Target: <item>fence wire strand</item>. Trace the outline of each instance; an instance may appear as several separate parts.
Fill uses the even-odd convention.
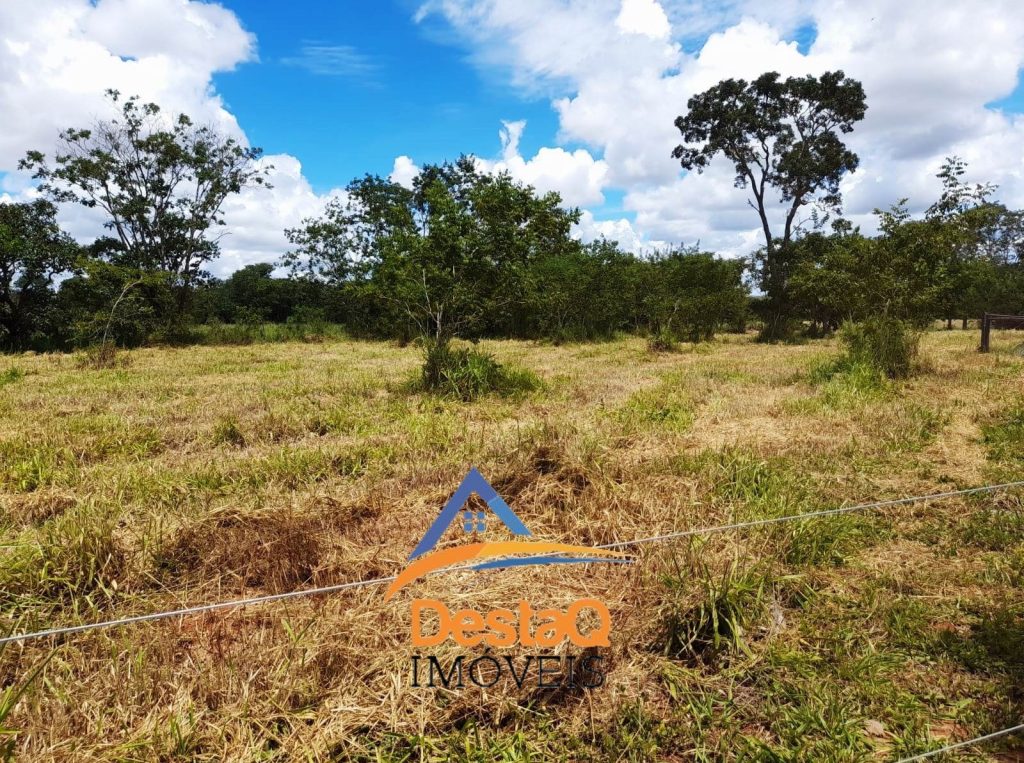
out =
[[[938,749],[901,759],[896,763],[909,763],[929,759],[939,755],[1013,734],[1019,732],[1024,732],[1024,723],[1016,726],[998,731],[968,740],[949,745]]]
[[[245,598],[188,607],[72,626],[55,627],[33,632],[6,635],[0,639],[0,645],[50,637],[67,636],[95,630],[113,628],[178,617],[182,617],[220,610],[275,602],[304,597],[330,594],[392,582],[397,576],[383,577]],[[825,510],[688,530],[606,544],[597,547],[603,549],[622,548],[695,536],[850,513],[1010,489],[1024,487],[1023,481],[1018,481],[868,503]],[[439,571],[446,572],[470,569],[470,564]]]

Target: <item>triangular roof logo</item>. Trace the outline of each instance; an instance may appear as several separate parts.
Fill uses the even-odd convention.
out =
[[[432,550],[445,532],[458,517],[460,511],[474,493],[480,497],[501,521],[509,531],[516,535],[531,536],[530,532],[524,524],[477,469],[473,467],[462,481],[458,488],[444,506],[439,516],[429,528],[410,556],[410,561]],[[474,528],[482,530],[484,526],[482,513],[468,513],[463,518],[463,529],[470,533]]]

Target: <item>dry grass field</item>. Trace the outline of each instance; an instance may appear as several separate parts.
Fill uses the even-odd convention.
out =
[[[989,356],[976,353],[977,332],[926,333],[918,375],[898,383],[821,371],[840,352],[833,341],[769,347],[735,335],[673,353],[651,354],[641,339],[568,346],[483,342],[500,360],[534,370],[544,387],[517,397],[456,401],[417,393],[408,382],[421,362],[416,348],[350,341],[136,350],[118,369],[81,369],[71,355],[0,358],[0,615],[5,631],[25,631],[394,574],[471,465],[476,465],[538,537],[578,544],[598,544],[723,523],[1024,478],[1024,360],[1010,351],[1021,339],[997,331]],[[384,602],[383,586],[10,645],[0,655],[0,748],[16,760],[452,760],[887,761],[1018,723],[1024,716],[1024,490],[783,524],[644,546],[633,566],[569,566],[437,575],[417,585],[417,593],[480,606],[513,603],[524,594],[559,607],[585,594],[607,601],[614,623],[605,686],[592,690],[411,688],[408,596]],[[1008,739],[957,754],[957,760],[1023,760],[1024,746]]]

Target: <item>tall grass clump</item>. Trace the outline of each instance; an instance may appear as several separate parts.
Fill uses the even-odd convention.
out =
[[[130,357],[120,352],[115,344],[108,342],[91,345],[87,347],[75,357],[75,364],[78,369],[85,370],[103,370],[127,367],[130,363]]]
[[[655,646],[667,657],[692,661],[705,661],[732,652],[750,653],[746,629],[761,617],[771,596],[771,579],[764,571],[756,569],[740,569],[735,560],[719,574],[714,574],[706,563],[694,559],[695,575],[680,576],[678,571],[663,578],[668,594],[659,614],[660,629]],[[696,580],[697,591],[692,591]]]
[[[865,403],[883,398],[892,388],[885,373],[873,364],[844,355],[838,358],[818,364],[811,368],[809,375],[810,383],[822,387],[822,401],[829,407],[835,409],[844,409],[855,408]]]
[[[501,365],[491,354],[473,348],[453,347],[449,344],[435,344],[428,345],[418,386],[426,391],[467,401],[489,394],[508,396],[534,391],[542,386],[539,378],[532,372],[526,369]]]
[[[911,375],[918,352],[920,333],[902,320],[883,315],[871,317],[859,323],[846,323],[840,333],[840,339],[846,350],[847,359],[851,365],[861,365],[874,368],[888,377],[894,379],[906,378]]]
[[[25,375],[23,370],[15,366],[12,366],[0,373],[0,387],[20,381]]]
[[[1024,462],[1024,400],[1021,400],[981,427],[990,456],[993,460],[1009,462],[1015,461]]]

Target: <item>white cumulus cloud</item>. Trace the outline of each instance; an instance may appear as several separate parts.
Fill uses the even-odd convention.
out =
[[[1012,0],[968,4],[880,0],[788,0],[770,4],[741,0],[624,0],[487,0],[446,0],[425,10],[442,15],[473,51],[476,64],[510,72],[509,83],[535,93],[549,93],[560,120],[559,142],[578,142],[588,147],[590,156],[608,167],[603,187],[624,191],[624,210],[635,214],[634,230],[644,239],[709,245],[728,252],[745,253],[759,244],[757,217],[747,205],[747,193],[733,187],[733,173],[727,161],[718,161],[702,176],[686,175],[669,155],[680,137],[672,122],[685,109],[688,98],[727,77],[751,78],[770,70],[794,77],[840,69],[865,84],[868,116],[847,139],[862,160],[859,170],[843,182],[849,216],[870,227],[873,209],[909,195],[913,209],[924,209],[940,191],[934,175],[946,155],[959,154],[971,163],[970,179],[998,182],[1002,200],[1024,207],[1024,117],[1005,114],[988,105],[1014,91],[1024,60],[1024,7]],[[814,40],[805,50],[793,39],[797,30],[813,32]]]
[[[643,35],[656,39],[666,38],[670,33],[671,27],[667,16],[661,5],[655,0],[622,0],[622,6],[615,22],[617,27],[623,32]]]
[[[419,173],[420,169],[410,157],[405,155],[400,155],[394,160],[393,169],[389,177],[392,182],[397,183],[407,188],[412,188],[413,181]]]
[[[256,40],[231,11],[218,4],[188,0],[36,0],[30,2],[0,1],[0,112],[5,115],[4,129],[0,131],[0,171],[6,200],[32,196],[32,180],[15,168],[27,149],[39,149],[52,156],[59,131],[69,127],[81,127],[115,115],[103,93],[108,87],[158,103],[169,113],[183,112],[247,144],[245,133],[212,88],[212,74],[256,59]],[[252,188],[229,200],[224,210],[228,223],[221,241],[222,256],[212,268],[223,275],[246,263],[276,260],[286,248],[283,229],[320,210],[327,197],[313,193],[295,157],[282,154],[264,158],[266,164],[275,166],[270,178],[273,189]],[[74,235],[85,241],[103,232],[99,211],[66,204],[61,210],[60,221]]]
[[[501,159],[493,161],[484,160],[479,163],[485,169],[495,172],[506,171],[515,179],[533,186],[542,193],[558,191],[567,206],[582,206],[603,204],[604,198],[602,190],[606,182],[608,167],[604,161],[595,159],[586,149],[580,149],[570,152],[558,147],[542,147],[531,159],[526,159],[520,154],[519,145],[527,121],[503,121],[503,128],[500,132],[502,147]]]

